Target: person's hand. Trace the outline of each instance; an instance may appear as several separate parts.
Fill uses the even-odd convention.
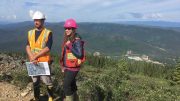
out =
[[[30,63],[31,62],[33,62],[33,64],[37,64],[38,62],[36,59],[36,57],[34,53],[33,55],[29,56]]]
[[[29,60],[32,61],[36,59],[35,56],[35,54],[33,52],[30,56],[29,54]]]
[[[30,57],[29,55],[29,60],[30,62],[34,60],[33,55],[31,55]]]
[[[38,61],[36,60],[32,60],[34,61],[30,61],[34,64],[37,65],[38,63]]]
[[[70,41],[68,41],[67,40],[66,45],[69,45],[70,43]]]
[[[69,41],[66,42],[66,47],[67,49],[71,49],[72,47],[72,43]]]
[[[61,72],[64,73],[64,69],[61,69]]]
[[[65,75],[64,70],[64,66],[62,69],[61,67],[61,71],[64,78]]]

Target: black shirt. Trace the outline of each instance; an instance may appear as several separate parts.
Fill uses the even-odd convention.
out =
[[[48,47],[50,49],[51,49],[53,41],[52,34],[51,32],[48,37],[48,42],[47,40],[46,47]],[[37,41],[37,40],[40,35],[42,31],[37,31],[36,29],[35,34],[35,41]],[[29,45],[29,41],[27,39],[27,45]]]

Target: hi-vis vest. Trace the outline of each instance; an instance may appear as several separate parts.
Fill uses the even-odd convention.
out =
[[[61,53],[62,57],[60,61],[60,64],[65,67],[76,68],[76,67],[80,67],[83,62],[85,62],[85,54],[84,47],[83,49],[82,53],[83,51],[83,57],[80,59],[75,56],[71,51],[71,50],[66,48],[65,52],[63,47],[62,54]],[[81,41],[82,47],[83,47],[84,43],[85,42]],[[64,58],[64,54],[67,54],[65,56],[67,57]],[[66,59],[64,60],[62,59]],[[65,65],[64,63],[65,61]]]
[[[45,28],[44,28],[41,33],[37,40],[35,42],[35,29],[29,31],[28,34],[28,39],[31,50],[31,52],[33,52],[35,54],[39,52],[46,47],[46,44],[48,40],[48,37],[51,32],[51,31]],[[43,56],[42,56],[37,59],[39,63],[40,62],[50,62],[50,53],[49,52],[47,53]]]

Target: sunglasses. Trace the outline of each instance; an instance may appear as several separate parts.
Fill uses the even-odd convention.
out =
[[[66,30],[72,30],[74,28],[63,28]]]

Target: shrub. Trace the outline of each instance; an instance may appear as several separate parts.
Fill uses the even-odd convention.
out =
[[[31,79],[32,78],[28,76],[27,70],[23,69],[21,71],[17,71],[13,73],[12,72],[13,81],[13,85],[14,83],[17,87],[18,86],[22,88],[25,88],[26,87],[28,83],[32,81]]]
[[[170,83],[175,84],[180,84],[180,60],[179,60],[174,71],[173,72],[171,79],[173,81]]]

